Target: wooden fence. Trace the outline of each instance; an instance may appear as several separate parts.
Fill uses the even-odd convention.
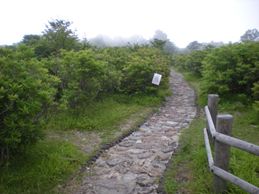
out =
[[[240,149],[255,155],[259,157],[259,146],[255,145],[239,139],[230,136],[232,128],[233,119],[232,115],[226,114],[218,114],[217,109],[218,104],[219,96],[215,94],[209,94],[208,97],[208,104],[205,108],[205,112],[207,121],[207,127],[203,129],[204,134],[204,138],[207,155],[210,170],[214,175],[214,187],[215,193],[223,193],[226,189],[226,180],[238,186],[247,192],[254,194],[259,194],[259,188],[232,174],[228,172],[229,161],[230,155],[230,146]],[[214,153],[215,161],[213,158],[210,143],[214,144]]]

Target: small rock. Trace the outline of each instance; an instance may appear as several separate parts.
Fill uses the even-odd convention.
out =
[[[141,139],[140,139],[136,141],[137,144],[142,143]]]
[[[163,141],[170,141],[170,138],[166,137],[167,136],[162,136],[161,139]]]
[[[161,151],[165,153],[173,152],[176,148],[172,146],[170,146],[166,147],[166,148]]]
[[[129,141],[122,141],[122,143],[121,141],[119,145],[123,147],[129,147],[135,144],[133,143],[135,142]]]
[[[111,167],[112,167],[120,163],[125,161],[125,159],[117,158],[113,158],[115,159],[107,160],[106,163]]]
[[[139,149],[133,149],[133,148],[127,151],[132,154],[141,154],[145,152],[145,150]]]
[[[136,183],[141,186],[144,187],[151,185],[155,182],[155,179],[150,177],[146,174],[143,174],[139,176],[138,175]]]
[[[153,155],[153,154],[149,152],[146,152],[138,155],[138,159],[144,159],[148,158]]]
[[[171,155],[172,154],[166,154],[162,152],[158,153],[158,154],[156,158],[158,160],[165,161],[170,159]]]
[[[177,122],[171,121],[167,121],[166,123],[172,126],[175,126],[179,123]]]

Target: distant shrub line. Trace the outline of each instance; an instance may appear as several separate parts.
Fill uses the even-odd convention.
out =
[[[222,97],[226,99],[234,98],[244,103],[254,102],[254,107],[259,113],[259,43],[257,42],[248,41],[240,43],[230,44],[217,48],[210,48],[205,50],[197,51],[197,50],[187,54],[180,54],[175,56],[173,60],[174,66],[190,72],[195,75],[201,77],[201,89],[203,94],[214,93],[218,93]]]

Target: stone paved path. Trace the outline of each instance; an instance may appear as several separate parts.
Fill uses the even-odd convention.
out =
[[[93,165],[83,173],[82,182],[79,188],[72,193],[85,194],[145,194],[153,194],[157,193],[158,183],[166,167],[166,165],[170,159],[178,144],[179,130],[188,126],[196,114],[195,99],[194,92],[183,79],[181,75],[175,72],[171,72],[170,85],[173,91],[173,95],[167,99],[165,106],[161,108],[158,112],[149,118],[140,128],[140,129],[124,139],[118,144],[105,151],[96,161]]]

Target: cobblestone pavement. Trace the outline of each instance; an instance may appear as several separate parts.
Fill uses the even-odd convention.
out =
[[[172,96],[168,98],[164,106],[159,109],[159,111],[152,116],[142,125],[138,131],[134,132],[129,136],[125,138],[118,144],[105,151],[96,161],[92,166],[83,173],[81,185],[72,193],[83,194],[145,194],[153,194],[157,193],[159,181],[173,153],[176,149],[178,145],[179,131],[184,128],[188,127],[189,124],[196,115],[195,98],[195,93],[183,79],[182,75],[172,71],[170,81],[170,86],[173,92]]]

